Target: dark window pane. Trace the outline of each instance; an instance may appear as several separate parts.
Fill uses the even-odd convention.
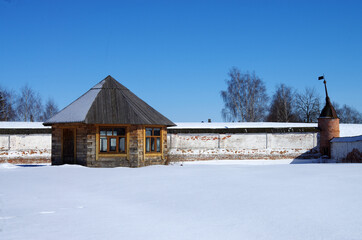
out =
[[[107,152],[107,138],[100,138],[100,151],[103,152]]]
[[[160,136],[160,128],[154,128],[154,136]]]
[[[151,150],[152,152],[155,151],[155,139],[153,138],[151,138]]]
[[[160,142],[160,138],[156,138],[157,152],[160,152],[160,147],[161,149]]]
[[[125,152],[125,138],[119,138],[119,152]]]
[[[116,145],[117,143],[116,138],[110,138],[110,145],[109,150],[112,151],[116,151]]]
[[[114,134],[116,136],[125,136],[125,128],[115,128],[114,131],[113,135]]]
[[[152,128],[146,128],[146,136],[152,136]]]
[[[150,138],[146,138],[146,152],[150,152]]]

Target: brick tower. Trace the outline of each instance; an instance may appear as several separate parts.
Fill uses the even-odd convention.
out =
[[[339,137],[340,133],[339,126],[339,119],[333,106],[328,95],[326,83],[326,80],[324,80],[325,89],[326,97],[326,103],[318,119],[318,126],[320,130],[320,153],[323,155],[328,155],[329,159],[331,157],[330,140],[336,137]],[[324,79],[324,75],[318,78],[320,80]]]

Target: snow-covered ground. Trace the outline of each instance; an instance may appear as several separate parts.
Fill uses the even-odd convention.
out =
[[[318,239],[362,239],[362,209],[361,205],[362,193],[362,164],[296,164],[264,165],[220,164],[191,164],[164,166],[154,166],[135,169],[129,168],[112,168],[100,169],[77,166],[52,166],[27,168],[4,165],[0,168],[0,240],[26,239],[141,239],[169,240],[204,239],[275,239],[279,240]]]

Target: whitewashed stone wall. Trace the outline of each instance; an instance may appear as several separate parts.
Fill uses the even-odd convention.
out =
[[[345,137],[335,138],[331,140],[331,158],[337,160],[337,161],[341,161],[346,158],[348,153],[352,152],[353,149],[356,149],[362,152],[362,134],[361,136],[349,137]]]
[[[203,133],[182,133],[183,127],[175,131],[175,127],[169,128],[169,132],[167,136],[168,152],[168,161],[186,161],[220,159],[267,159],[290,158],[312,158],[319,157],[318,132],[313,124],[279,124],[275,125],[268,123],[263,129],[253,133],[249,128],[245,128],[245,126],[256,127],[262,123],[228,123],[230,128],[234,124],[241,124],[240,128],[236,129],[222,130],[225,124],[221,122],[218,127],[215,123],[211,128],[199,128],[195,130]],[[18,164],[42,164],[51,162],[51,128],[42,126],[42,123],[0,122],[0,163],[7,162]],[[348,138],[337,138],[332,141],[332,158],[339,160],[345,158],[347,154],[356,148],[362,153],[362,136],[358,136],[360,140]],[[362,124],[341,124],[341,136],[344,136],[357,133],[361,134]],[[242,129],[243,133],[228,133],[224,131],[239,131],[238,129]],[[284,126],[284,130],[274,130]],[[196,129],[188,129],[192,132]],[[200,124],[200,126],[205,126],[205,124]],[[215,126],[220,128],[215,130]],[[214,132],[219,130],[222,132]]]
[[[0,134],[0,163],[7,162],[17,164],[39,164],[50,163],[51,153],[51,134],[34,134]]]
[[[291,158],[310,158],[319,157],[318,144],[318,132],[288,132],[286,133],[237,133],[233,134],[221,133],[207,134],[209,133],[168,133],[168,141],[169,151],[168,156],[170,161],[184,161],[222,159],[268,159]]]

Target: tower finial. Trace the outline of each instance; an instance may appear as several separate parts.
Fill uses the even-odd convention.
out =
[[[327,88],[326,81],[324,77],[324,74],[323,76],[319,76],[318,79],[319,80],[325,80],[323,82],[325,86],[326,99],[329,98]]]
[[[325,86],[326,99],[326,103],[324,108],[322,110],[320,117],[337,118],[338,118],[335,110],[332,104],[328,95],[327,87],[325,77],[324,79],[324,75],[318,77],[318,80],[324,80],[323,82]]]

